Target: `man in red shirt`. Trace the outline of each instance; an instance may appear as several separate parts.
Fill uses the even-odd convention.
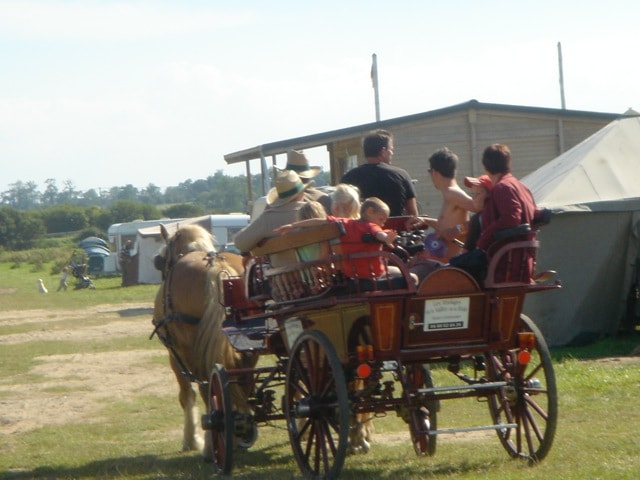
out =
[[[514,228],[523,224],[534,225],[534,219],[540,212],[529,189],[511,174],[511,153],[508,146],[501,144],[494,144],[487,147],[483,153],[482,162],[487,174],[491,180],[493,186],[481,212],[481,233],[477,243],[477,251],[472,251],[452,259],[450,264],[464,268],[470,255],[474,260],[474,273],[478,276],[484,276],[484,271],[479,275],[476,262],[483,251],[486,262],[491,260],[492,255],[496,253],[497,248],[507,242],[531,239],[535,237],[535,231],[526,232],[503,239],[499,239],[499,232]],[[534,256],[532,252],[518,250],[513,252],[510,263],[503,262],[496,268],[494,282],[530,282],[533,274],[534,262]]]

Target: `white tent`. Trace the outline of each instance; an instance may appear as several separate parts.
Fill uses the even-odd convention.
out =
[[[554,213],[551,223],[540,230],[541,249],[538,254],[537,271],[552,269],[557,271],[563,283],[563,289],[533,294],[527,297],[525,310],[540,327],[551,345],[561,345],[584,342],[617,332],[625,315],[628,295],[633,280],[640,235],[640,117],[629,117],[614,121],[576,146],[522,179],[531,190],[539,206],[551,208]]]

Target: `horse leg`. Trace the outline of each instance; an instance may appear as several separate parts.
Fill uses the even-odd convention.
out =
[[[202,450],[204,446],[204,442],[201,435],[196,431],[199,427],[199,418],[196,393],[191,383],[182,373],[182,369],[172,354],[170,357],[171,367],[175,374],[180,388],[179,393],[179,401],[183,410],[184,418],[182,451]]]
[[[203,460],[206,462],[213,462],[212,435],[211,431],[204,431],[204,439],[202,452]],[[200,385],[199,387],[200,395],[203,400],[205,404],[205,408],[208,409],[208,399],[209,393],[207,385]]]
[[[349,433],[348,452],[350,454],[361,454],[368,453],[370,449],[370,444],[374,430],[373,425],[373,414],[369,413],[359,413],[351,416]],[[362,380],[356,380],[350,383],[350,390],[358,390],[364,387],[364,383]]]

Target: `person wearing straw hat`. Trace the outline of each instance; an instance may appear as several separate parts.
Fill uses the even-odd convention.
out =
[[[310,183],[314,177],[318,175],[323,169],[319,166],[311,166],[308,159],[303,151],[289,149],[287,152],[287,163],[284,170],[292,170],[296,172],[304,184]],[[304,198],[308,201],[317,201],[321,203],[327,213],[331,213],[331,199],[329,195],[315,188],[311,187],[305,191]]]
[[[254,220],[237,233],[234,238],[235,245],[243,254],[248,255],[251,250],[257,246],[259,242],[265,238],[274,236],[273,230],[281,226],[295,221],[299,210],[306,202],[304,195],[313,184],[312,182],[304,184],[299,174],[292,170],[280,171],[275,180],[275,186],[267,193],[267,208]],[[286,259],[281,259],[286,263]],[[274,259],[272,255],[272,263]]]
[[[304,152],[291,149],[287,151],[287,163],[284,170],[294,170],[305,184],[321,172],[322,168],[318,166],[310,166],[309,162]]]

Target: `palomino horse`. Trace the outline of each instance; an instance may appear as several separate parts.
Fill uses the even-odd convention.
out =
[[[198,431],[199,418],[196,403],[197,395],[191,383],[198,383],[201,396],[207,405],[208,399],[208,388],[206,383],[214,365],[218,363],[230,369],[256,366],[257,356],[241,354],[234,349],[222,331],[222,323],[224,319],[224,308],[221,302],[221,282],[224,277],[242,274],[242,258],[232,253],[214,254],[213,236],[203,228],[196,225],[188,225],[181,228],[170,238],[166,229],[161,225],[161,231],[167,245],[163,255],[156,259],[156,266],[163,266],[163,280],[155,299],[153,323],[157,334],[170,353],[170,363],[180,387],[179,400],[184,413],[183,450],[203,449],[205,459],[211,459],[210,434],[205,435],[204,443]],[[240,386],[234,384],[231,388],[232,403],[238,412],[250,414],[246,393]]]

